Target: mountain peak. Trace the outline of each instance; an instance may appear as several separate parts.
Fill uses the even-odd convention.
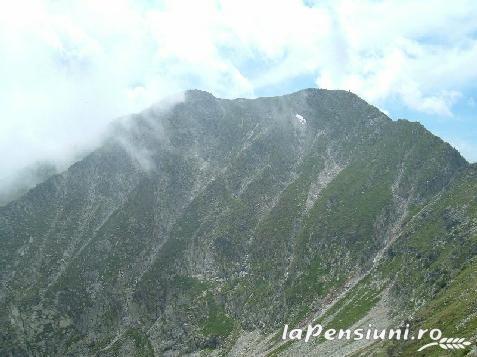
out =
[[[217,99],[214,95],[209,92],[203,90],[197,89],[189,89],[184,92],[185,99],[188,100],[206,100]]]

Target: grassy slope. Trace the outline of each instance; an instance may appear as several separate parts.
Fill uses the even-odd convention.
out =
[[[381,265],[332,307],[318,322],[329,320],[328,326],[335,328],[348,328],[364,316],[379,300],[378,292],[385,284],[391,283],[391,310],[395,316],[406,319],[412,316],[411,326],[415,328],[424,328],[433,327],[440,328],[447,337],[461,337],[474,338],[477,334],[477,262],[475,257],[477,253],[477,171],[474,165],[464,172],[441,194],[417,214],[412,211],[401,231],[401,235],[385,255]],[[379,343],[359,353],[372,354],[389,353],[415,355],[417,343],[380,344]],[[428,350],[425,355],[442,355],[442,350]],[[275,350],[275,354],[290,347],[290,343]]]

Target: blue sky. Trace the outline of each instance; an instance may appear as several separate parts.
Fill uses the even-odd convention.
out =
[[[175,0],[154,1],[150,0],[73,0],[65,2],[50,0],[19,0],[0,4],[0,151],[9,154],[0,156],[0,182],[24,167],[38,160],[50,160],[62,167],[71,162],[78,152],[93,147],[99,142],[102,132],[114,118],[142,110],[164,97],[192,88],[199,88],[225,98],[279,95],[308,87],[351,90],[395,119],[402,118],[421,122],[431,131],[452,144],[470,161],[477,162],[477,2],[473,0],[299,0],[211,0],[197,1]]]

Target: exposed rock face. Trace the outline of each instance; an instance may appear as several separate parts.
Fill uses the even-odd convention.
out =
[[[434,311],[440,311],[439,297],[450,293],[468,269],[475,269],[477,249],[477,172],[454,149],[416,123],[401,120],[395,122],[350,92],[309,89],[285,96],[271,98],[223,100],[201,91],[186,91],[185,101],[167,110],[150,109],[132,117],[128,123],[118,123],[103,146],[64,172],[51,178],[0,210],[0,324],[0,355],[181,355],[194,353],[241,355],[280,354],[301,355],[353,353],[364,348],[406,350],[407,345],[362,346],[319,346],[296,343],[285,345],[273,335],[286,323],[298,325],[317,320],[346,327],[373,320],[386,324],[417,316],[431,320],[425,309],[435,303]],[[463,326],[470,331],[477,326],[475,314],[458,318],[448,328]],[[476,298],[475,289],[468,299]]]

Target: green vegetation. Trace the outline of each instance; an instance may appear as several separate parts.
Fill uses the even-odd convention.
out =
[[[332,302],[353,278],[366,276],[320,319],[334,328],[349,327],[365,316],[378,303],[385,288],[389,288],[390,314],[399,318],[416,317],[415,324],[446,324],[446,333],[471,335],[475,328],[475,257],[477,253],[477,167],[468,165],[455,150],[417,124],[402,120],[394,122],[353,94],[342,91],[308,90],[282,97],[251,100],[221,100],[201,91],[188,92],[186,101],[159,115],[153,111],[136,115],[128,127],[118,127],[104,145],[61,174],[38,186],[18,201],[0,209],[0,267],[2,307],[0,311],[0,355],[89,355],[108,347],[103,355],[208,353],[228,353],[244,332],[259,331],[264,335],[273,334],[286,323],[295,327],[308,321],[325,304]],[[297,344],[288,342],[270,347],[272,357],[286,351],[292,353]],[[414,350],[413,346],[376,345],[373,351]],[[305,126],[296,124],[296,112],[308,120]],[[374,257],[382,252],[379,263]]]
[[[207,319],[203,322],[202,331],[205,335],[210,336],[214,336],[225,337],[229,335],[232,331],[234,327],[234,321],[224,313],[222,306],[218,305],[210,294],[208,294],[206,302],[207,314]]]

